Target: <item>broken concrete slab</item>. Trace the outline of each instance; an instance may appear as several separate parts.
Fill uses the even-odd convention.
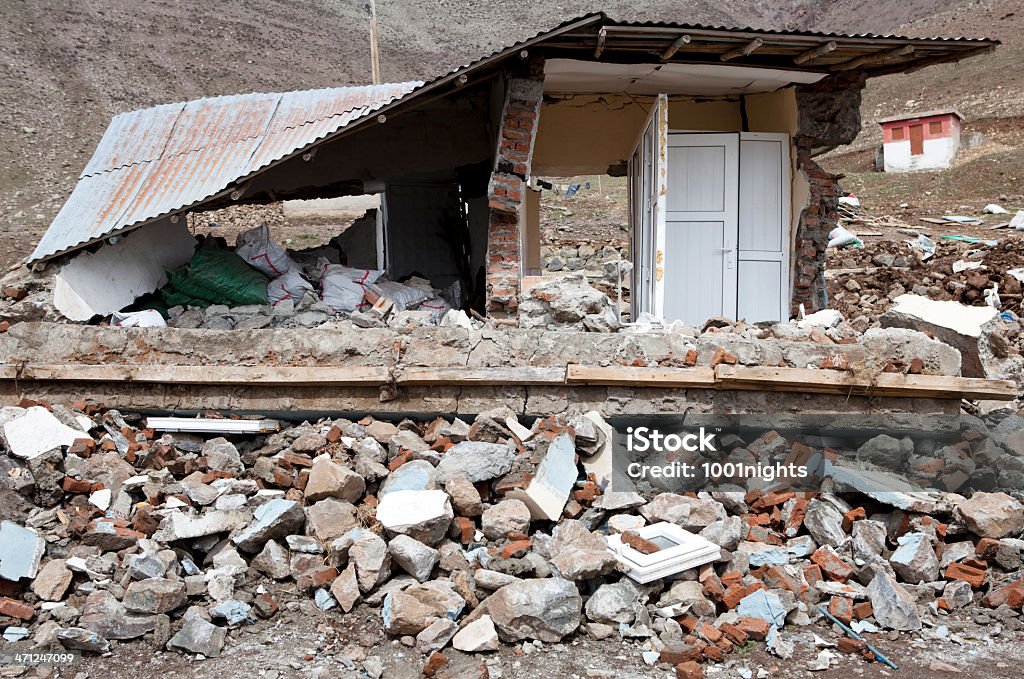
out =
[[[464,477],[474,483],[491,480],[509,472],[515,457],[515,450],[507,444],[472,441],[464,441],[453,446],[445,453],[436,469],[438,483],[444,484],[451,478],[458,476]]]
[[[31,460],[51,450],[69,447],[77,439],[90,437],[86,432],[71,427],[63,423],[44,407],[32,406],[16,417],[3,425],[4,435],[12,455],[19,458]]]
[[[914,596],[903,587],[890,575],[880,570],[868,585],[867,591],[875,619],[882,627],[902,631],[910,631],[920,629],[922,624]]]
[[[575,459],[576,452],[574,443],[568,433],[562,433],[555,437],[551,442],[533,477],[525,488],[512,490],[505,494],[507,498],[520,500],[528,506],[532,519],[557,521],[561,516],[578,476]]]
[[[956,511],[963,519],[969,530],[979,536],[996,539],[1020,534],[1024,529],[1024,505],[1006,493],[993,493],[977,492],[957,506]]]
[[[452,646],[457,650],[469,653],[476,653],[492,651],[498,651],[500,643],[494,623],[489,615],[484,614],[464,627],[456,633],[452,640]]]
[[[576,585],[567,580],[556,578],[525,580],[507,585],[496,591],[487,601],[487,612],[491,617],[501,639],[512,642],[528,639],[534,639],[549,643],[555,643],[578,628],[580,623],[582,601]]]
[[[905,328],[925,332],[960,351],[962,358],[961,374],[966,377],[985,377],[987,373],[981,359],[982,350],[980,344],[986,341],[986,326],[998,316],[998,310],[989,306],[969,306],[953,301],[936,301],[913,293],[897,296],[892,307],[880,317],[882,327]]]
[[[253,522],[240,533],[234,536],[232,540],[242,551],[255,552],[261,549],[268,540],[283,538],[288,535],[300,532],[303,528],[305,521],[305,515],[302,508],[297,502],[283,499],[273,499],[257,508],[253,515]]]
[[[41,560],[46,548],[46,543],[42,536],[34,529],[21,526],[10,521],[1,521],[0,526],[0,578],[15,582],[22,578],[31,579],[37,576]]]
[[[251,522],[253,517],[251,512],[247,509],[240,510],[219,510],[209,511],[199,515],[191,515],[176,511],[169,514],[154,535],[154,539],[163,542],[171,542],[179,540],[192,539],[222,533],[226,533],[245,526]]]
[[[196,614],[186,618],[185,624],[167,643],[168,648],[181,650],[202,655],[206,657],[218,657],[224,645],[227,631],[225,628],[214,625]]]

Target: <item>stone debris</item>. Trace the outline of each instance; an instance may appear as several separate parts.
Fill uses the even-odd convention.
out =
[[[877,635],[976,635],[996,623],[1004,636],[1022,632],[1024,509],[1018,492],[877,491],[877,465],[912,465],[927,452],[914,440],[887,436],[866,437],[848,452],[860,467],[834,465],[827,489],[783,490],[764,488],[673,493],[640,484],[635,491],[613,491],[598,483],[586,460],[605,444],[603,421],[577,415],[511,423],[503,411],[484,413],[473,421],[328,420],[297,424],[267,435],[205,439],[191,434],[155,436],[134,414],[95,410],[69,415],[90,437],[44,453],[60,459],[52,504],[38,504],[34,483],[22,487],[25,518],[0,524],[0,618],[10,639],[25,634],[49,646],[106,654],[115,642],[130,642],[210,658],[229,653],[237,635],[300,611],[373,620],[437,676],[484,657],[514,643],[518,653],[573,642],[578,635],[619,641],[641,662],[675,669],[677,676],[701,676],[706,663],[729,663],[737,648],[755,642],[780,658],[808,656],[808,669],[826,670],[844,658],[869,660],[864,648],[831,631],[819,607],[870,639]],[[712,542],[717,560],[640,585],[620,572],[607,540],[622,540],[652,559],[670,548],[637,531],[663,520]],[[967,477],[985,488],[1015,466],[999,442],[966,431],[956,450],[988,454],[999,471]],[[807,446],[776,434],[728,444],[764,456],[808,455]],[[1016,431],[1016,413],[966,420],[972,431]],[[390,643],[383,638],[359,648],[351,667],[377,670],[370,647]],[[25,459],[5,453],[0,461],[28,470]],[[91,499],[103,489],[111,490],[106,509]],[[364,478],[360,458],[383,468]]]

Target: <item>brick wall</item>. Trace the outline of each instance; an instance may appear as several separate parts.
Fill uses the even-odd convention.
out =
[[[864,78],[861,73],[832,75],[815,84],[798,86],[796,95],[798,110],[798,131],[794,140],[797,150],[797,166],[809,183],[810,195],[808,204],[802,211],[797,232],[793,276],[792,314],[796,314],[801,302],[809,314],[825,307],[824,267],[828,233],[838,225],[837,209],[839,192],[836,177],[827,172],[813,160],[814,154],[837,146],[851,143],[860,131],[860,107]]]
[[[499,317],[515,315],[520,299],[520,250],[519,219],[526,181],[529,175],[543,93],[543,63],[531,63],[527,75],[509,79],[499,127],[495,164],[488,187],[489,216],[487,254],[487,315]]]

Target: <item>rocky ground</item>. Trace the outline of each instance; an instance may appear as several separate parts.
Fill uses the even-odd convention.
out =
[[[697,492],[673,491],[641,481],[634,492],[609,488],[610,429],[595,412],[522,423],[502,408],[478,415],[472,423],[440,417],[432,421],[329,420],[291,425],[273,433],[229,438],[157,432],[137,414],[26,403],[2,409],[4,454],[0,456],[0,628],[17,648],[80,650],[83,663],[55,674],[80,677],[117,672],[182,676],[522,677],[536,675],[578,677],[759,677],[827,671],[839,677],[888,675],[872,652],[823,618],[821,607],[859,632],[907,676],[1015,676],[1022,635],[1024,515],[1017,469],[1024,468],[1024,418],[1008,409],[962,420],[959,437],[938,453],[929,439],[866,435],[849,450],[816,449],[774,431],[720,442],[732,454],[768,463],[796,462],[826,476],[809,490],[771,489],[753,479],[731,478]],[[658,523],[675,525],[714,544],[708,563],[642,585],[632,579],[612,546],[621,542],[650,555],[661,550],[639,534]],[[877,493],[865,480],[902,455],[915,470],[926,454],[1000,459],[964,475],[951,493],[947,475],[928,491]],[[8,664],[3,676],[52,677],[55,671]],[[819,464],[831,455],[843,472]]]

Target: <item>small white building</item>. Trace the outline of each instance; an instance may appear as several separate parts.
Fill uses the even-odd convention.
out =
[[[963,117],[955,110],[949,109],[921,113],[910,116],[902,115],[885,118],[879,121],[883,129],[883,143],[884,171],[889,172],[902,172],[949,167],[960,146],[960,133]]]

